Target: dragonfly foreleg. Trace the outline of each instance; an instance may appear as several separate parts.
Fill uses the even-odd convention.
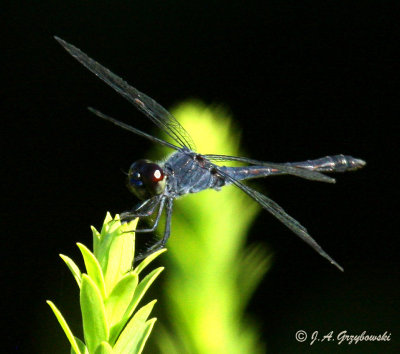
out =
[[[156,229],[161,218],[161,215],[165,204],[165,200],[163,197],[160,202],[151,206],[151,208],[147,210],[142,210],[143,208],[142,209],[143,203],[140,207],[135,210],[131,212],[126,212],[122,214],[121,215],[121,220],[132,220],[136,218],[145,217],[149,216],[153,214],[158,204],[158,210],[157,215],[152,226],[153,227],[142,229],[138,229],[126,231],[126,232],[147,233],[152,232]]]
[[[166,212],[165,228],[163,238],[155,243],[145,251],[137,256],[135,258],[135,262],[136,262],[143,259],[147,257],[153,253],[164,248],[170,236],[171,227],[172,207],[172,199],[167,199]]]

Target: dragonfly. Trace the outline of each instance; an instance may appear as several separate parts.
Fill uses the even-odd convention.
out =
[[[244,180],[286,174],[309,180],[331,183],[335,183],[335,179],[323,173],[354,171],[367,164],[361,159],[342,154],[297,162],[275,163],[256,160],[245,157],[211,154],[201,154],[197,152],[192,138],[174,116],[154,100],[130,85],[120,77],[116,75],[73,45],[56,36],[54,37],[69,54],[128,101],[146,116],[153,123],[172,139],[173,143],[158,138],[90,107],[87,108],[97,116],[141,137],[175,150],[164,162],[156,163],[146,159],[140,159],[132,164],[127,175],[127,188],[141,201],[131,210],[120,214],[121,221],[129,221],[135,218],[154,217],[153,225],[146,228],[131,230],[140,233],[153,233],[157,228],[163,212],[165,209],[165,223],[163,236],[143,253],[135,258],[135,261],[142,259],[155,252],[164,248],[171,234],[171,221],[174,200],[186,194],[197,193],[207,189],[219,190],[226,185],[235,185],[270,213],[323,257],[343,272],[342,267],[330,256],[323,249],[310,235],[305,227],[292,217],[272,199],[243,183]],[[227,160],[246,164],[245,166],[220,166]]]

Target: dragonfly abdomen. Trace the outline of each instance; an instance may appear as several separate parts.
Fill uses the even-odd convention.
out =
[[[309,160],[301,162],[287,163],[286,165],[294,167],[298,167],[303,168],[309,170],[321,172],[342,172],[356,170],[364,166],[366,162],[348,155],[338,154],[340,155],[328,156],[313,160]]]
[[[260,178],[268,176],[272,174],[282,174],[283,172],[277,170],[269,167],[263,166],[251,166],[229,167],[223,166],[219,168],[231,177],[237,180],[244,180],[254,178]],[[230,182],[226,180],[225,184],[230,184]]]
[[[287,167],[319,172],[342,172],[356,170],[364,166],[366,161],[352,157],[352,156],[340,154],[341,155],[328,156],[316,159],[290,163],[268,163],[264,166],[255,165],[235,167],[228,167],[224,166],[219,168],[230,176],[238,180],[244,180],[254,178],[262,178],[270,175],[291,174],[296,171],[287,171]],[[280,170],[279,165],[286,169]]]

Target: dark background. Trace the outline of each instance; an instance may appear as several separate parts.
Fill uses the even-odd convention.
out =
[[[398,115],[392,120],[398,101],[398,89],[393,82],[398,68],[398,22],[389,1],[383,4],[364,1],[265,1],[261,2],[229,1],[208,2],[192,1],[42,1],[35,5],[18,2],[2,6],[1,81],[0,95],[3,155],[3,184],[2,269],[1,273],[3,338],[10,352],[58,352],[56,344],[61,341],[69,351],[63,334],[44,301],[52,298],[66,314],[77,306],[68,302],[75,285],[58,253],[79,258],[75,242],[90,243],[89,224],[100,226],[106,211],[119,212],[130,207],[134,201],[125,188],[121,169],[127,169],[132,161],[144,155],[151,145],[90,115],[85,108],[89,104],[117,117],[130,117],[135,126],[148,131],[153,128],[139,113],[70,57],[51,36],[55,34],[77,46],[167,107],[184,99],[195,97],[210,103],[224,103],[243,129],[242,145],[252,158],[273,161],[296,161],[344,152],[365,159],[369,165],[364,170],[339,176],[336,186],[283,177],[263,181],[270,196],[305,225],[320,243],[346,269],[343,274],[303,244],[276,220],[264,214],[255,223],[249,239],[267,242],[274,254],[274,263],[252,300],[249,311],[261,325],[261,331],[270,353],[326,352],[389,353],[399,348],[398,185]],[[392,342],[348,344],[320,343],[313,346],[295,341],[294,334],[300,329],[325,333],[347,330],[349,334],[392,332]]]

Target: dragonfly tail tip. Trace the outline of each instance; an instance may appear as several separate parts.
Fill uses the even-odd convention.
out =
[[[344,268],[340,266],[337,262],[332,260],[331,263],[332,264],[336,267],[342,272],[344,272]]]

